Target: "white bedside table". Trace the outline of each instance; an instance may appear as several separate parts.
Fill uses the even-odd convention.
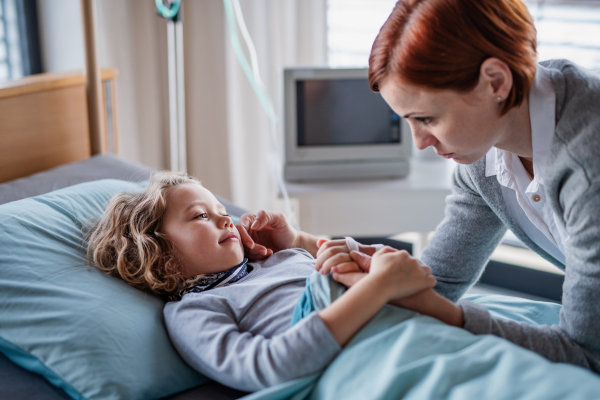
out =
[[[290,197],[297,200],[299,204],[298,222],[301,229],[316,235],[337,236],[347,235],[354,236],[387,236],[404,232],[418,232],[424,234],[434,230],[444,217],[445,197],[451,193],[451,176],[456,163],[450,160],[440,159],[435,160],[414,158],[411,162],[411,170],[406,178],[394,180],[348,181],[307,183],[285,183]]]

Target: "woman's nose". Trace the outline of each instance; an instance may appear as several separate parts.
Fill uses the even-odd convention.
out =
[[[425,130],[417,128],[417,129],[411,127],[413,139],[415,145],[419,150],[423,150],[431,146],[435,145],[438,141],[433,135]]]

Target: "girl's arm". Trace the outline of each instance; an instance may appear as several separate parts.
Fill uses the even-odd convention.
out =
[[[431,269],[410,256],[407,252],[395,250],[385,246],[374,254],[369,275],[352,286],[345,294],[319,313],[320,317],[338,343],[343,346],[387,303],[392,300],[412,295],[427,288],[432,288],[436,283],[435,279],[431,274]]]
[[[165,322],[172,342],[180,355],[191,367],[202,374],[227,386],[240,390],[252,392],[315,373],[325,368],[337,355],[342,348],[316,313],[312,313],[281,333],[271,336],[250,332],[239,324],[229,308],[232,304],[225,302],[221,296],[186,296],[183,300],[167,304],[164,310]]]

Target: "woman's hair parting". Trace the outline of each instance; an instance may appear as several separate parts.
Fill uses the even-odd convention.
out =
[[[133,287],[162,296],[166,296],[179,290],[185,280],[180,272],[172,243],[161,232],[163,219],[167,208],[166,197],[168,190],[181,184],[201,184],[198,180],[179,172],[158,172],[151,178],[149,186],[142,193],[121,193],[112,197],[103,216],[87,231],[87,256],[90,263],[108,275],[120,278]]]
[[[374,41],[369,60],[369,82],[372,90],[379,91],[379,84],[389,75],[398,77],[417,86],[434,89],[448,89],[465,92],[473,89],[478,82],[481,64],[488,58],[495,57],[508,64],[513,76],[513,87],[502,109],[502,114],[519,105],[528,94],[535,75],[537,62],[536,41],[536,32],[533,21],[524,3],[520,0],[399,0]]]

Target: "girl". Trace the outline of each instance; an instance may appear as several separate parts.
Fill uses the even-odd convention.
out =
[[[361,327],[367,322],[389,301],[408,296],[436,285],[430,269],[402,252],[384,247],[375,253],[368,275],[327,308],[312,314],[290,327],[293,310],[304,289],[306,278],[314,271],[316,246],[309,234],[293,235],[293,243],[306,247],[283,250],[256,262],[247,262],[238,231],[221,203],[196,180],[180,173],[159,173],[153,177],[148,188],[140,194],[125,193],[114,196],[104,214],[91,230],[88,247],[88,258],[104,273],[120,278],[134,287],[157,294],[169,300],[164,310],[165,322],[172,341],[184,360],[201,373],[228,386],[245,391],[254,391],[286,381],[315,373],[325,367]],[[264,247],[263,257],[270,254]]]

